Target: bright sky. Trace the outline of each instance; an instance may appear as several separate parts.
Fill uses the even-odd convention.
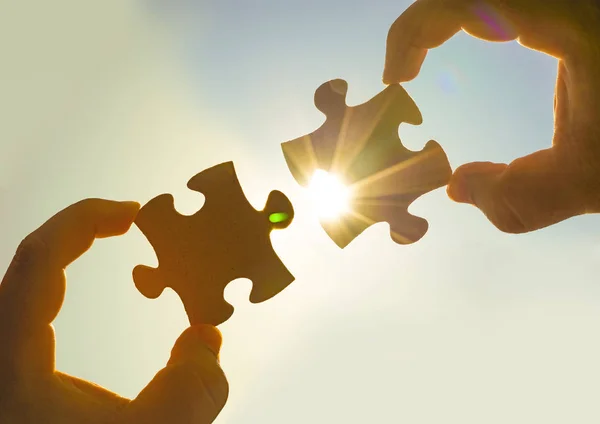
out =
[[[164,191],[173,193],[181,212],[193,212],[202,198],[186,189],[186,181],[201,169],[234,159],[244,191],[255,207],[261,209],[270,190],[283,190],[296,206],[296,220],[289,229],[272,235],[275,248],[297,280],[281,294],[261,305],[249,304],[250,282],[240,280],[227,287],[226,298],[237,308],[232,318],[220,327],[224,336],[222,365],[230,381],[230,397],[217,424],[392,423],[591,423],[600,420],[597,404],[600,346],[596,336],[600,326],[599,244],[600,220],[595,216],[580,217],[536,233],[519,236],[500,234],[475,208],[450,202],[442,189],[418,199],[410,211],[429,220],[429,234],[411,247],[392,243],[386,224],[376,224],[344,250],[339,250],[320,227],[306,195],[287,170],[279,144],[315,130],[324,118],[312,104],[314,89],[332,77],[348,80],[350,105],[366,101],[382,89],[381,78],[387,30],[410,1],[330,0],[195,1],[191,0],[10,2],[0,0],[0,117],[0,269],[5,270],[20,240],[58,210],[87,196],[145,202]],[[405,145],[419,151],[429,139],[436,139],[446,150],[453,167],[472,160],[506,161],[549,145],[552,133],[552,103],[557,61],[511,43],[490,45],[462,34],[428,56],[422,75],[405,87],[419,106],[425,122],[419,127],[403,126],[399,132]],[[168,358],[172,344],[188,323],[177,295],[166,291],[157,301],[144,298],[134,287],[130,272],[136,264],[156,265],[156,257],[143,235],[135,227],[125,237],[98,241],[91,251],[68,269],[69,284],[64,308],[56,321],[58,369],[96,382],[125,396],[134,397]]]

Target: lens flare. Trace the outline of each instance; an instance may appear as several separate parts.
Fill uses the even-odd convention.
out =
[[[334,220],[349,212],[350,200],[350,189],[343,184],[336,176],[322,170],[317,170],[313,175],[308,187],[310,197],[320,217],[326,220]]]

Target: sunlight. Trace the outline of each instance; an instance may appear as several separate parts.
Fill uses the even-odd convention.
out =
[[[310,197],[315,206],[320,218],[328,220],[333,220],[338,218],[349,211],[350,195],[350,189],[343,184],[336,176],[320,169],[315,171],[308,187]]]

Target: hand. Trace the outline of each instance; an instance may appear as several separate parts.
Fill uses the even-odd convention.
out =
[[[191,423],[202,424],[212,422],[225,404],[228,394],[228,384],[218,362],[218,353],[221,343],[221,334],[213,326],[199,326],[187,328],[175,343],[169,362],[134,400],[125,399],[94,384],[62,373],[55,370],[55,335],[51,324],[61,308],[66,288],[64,269],[92,246],[94,239],[120,235],[129,229],[139,210],[138,203],[90,199],[75,204],[60,212],[23,240],[0,286],[0,422],[7,424],[48,423],[128,424],[133,423]]]
[[[473,36],[490,41],[518,40],[520,44],[556,57],[559,61],[554,107],[555,127],[552,147],[518,159],[507,165],[487,162],[470,163],[457,168],[447,188],[449,196],[456,201],[476,205],[502,232],[521,233],[542,228],[580,214],[600,212],[600,0],[485,0],[417,0],[396,20],[389,31],[383,80],[387,84],[409,81],[418,75],[428,49],[438,47],[462,29]]]

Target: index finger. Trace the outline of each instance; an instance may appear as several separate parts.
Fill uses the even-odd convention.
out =
[[[10,321],[19,326],[50,324],[59,312],[64,297],[65,285],[63,269],[89,249],[95,239],[123,234],[129,229],[139,209],[139,204],[135,202],[119,202],[100,199],[86,199],[68,207],[55,215],[24,239],[18,248],[13,260],[0,286],[0,305],[1,319],[6,322]]]
[[[134,220],[140,207],[139,203],[130,201],[120,202],[102,199],[85,199],[68,207],[55,215],[29,236],[40,241],[48,250],[51,262],[62,269],[66,267],[89,249],[95,239],[121,235],[128,231]]]
[[[393,23],[388,33],[383,80],[385,84],[390,84],[408,81],[416,77],[420,70],[428,50],[439,46],[448,40],[463,28],[477,37],[492,41],[507,41],[515,39],[518,34],[516,27],[506,16],[505,11],[507,1],[503,2],[496,0],[485,1],[469,0],[417,0]]]

